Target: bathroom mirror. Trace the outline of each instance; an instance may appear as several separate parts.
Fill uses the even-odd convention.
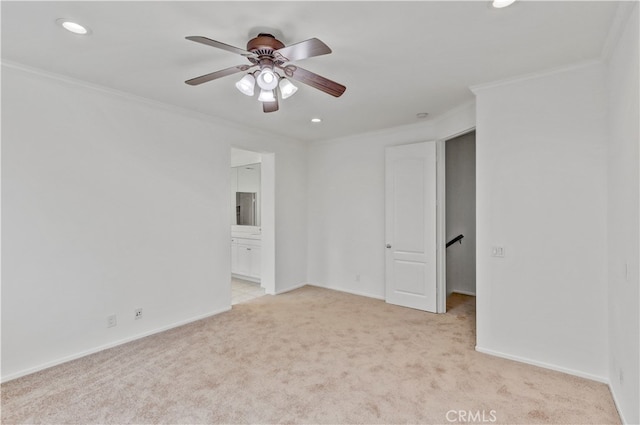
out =
[[[260,206],[261,198],[260,194],[261,176],[261,167],[260,163],[253,163],[244,165],[236,166],[231,168],[231,205],[232,209],[231,222],[232,225],[260,227]]]
[[[237,225],[253,226],[257,226],[256,192],[236,192],[236,208],[235,212]]]

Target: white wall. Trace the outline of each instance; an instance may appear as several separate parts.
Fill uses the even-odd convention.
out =
[[[626,423],[635,424],[640,423],[640,359],[639,342],[640,336],[639,249],[639,156],[640,124],[639,91],[639,27],[638,22],[639,8],[636,2],[633,11],[624,15],[628,21],[622,27],[621,36],[609,59],[606,76],[609,94],[608,103],[609,122],[608,153],[608,272],[609,370],[612,391],[620,412]]]
[[[476,256],[475,177],[475,132],[471,132],[446,141],[445,145],[446,165],[446,242],[461,234],[465,236],[460,243],[457,242],[446,249],[446,281],[447,295],[456,292],[474,296],[476,292]]]
[[[474,105],[469,104],[433,121],[335,140],[311,143],[309,150],[308,192],[309,196],[309,216],[308,281],[313,284],[377,298],[384,298],[384,147],[430,140],[450,136],[473,127],[475,122]]]
[[[608,374],[607,360],[606,217],[606,147],[605,96],[602,64],[590,64],[572,69],[475,88],[477,107],[476,151],[477,165],[477,350],[530,362],[606,381]],[[491,246],[505,246],[505,258],[491,258]]]
[[[262,160],[262,156],[260,153],[238,149],[232,147],[230,161],[231,167],[236,167],[244,165],[260,163]]]
[[[276,291],[301,284],[306,279],[306,147],[293,141],[284,141],[129,96],[106,91],[89,85],[4,65],[2,71],[2,246],[2,380],[7,379],[114,344],[230,308],[230,261],[229,172],[231,144],[275,153],[276,195]],[[117,313],[118,326],[106,329],[106,316]],[[143,307],[144,319],[133,321],[133,309]]]

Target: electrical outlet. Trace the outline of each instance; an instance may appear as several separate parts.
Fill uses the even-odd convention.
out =
[[[117,318],[115,314],[113,315],[109,315],[107,318],[107,328],[115,327],[117,324]]]
[[[143,312],[142,308],[137,308],[139,309],[135,309],[134,314],[135,320],[141,319],[143,316]]]
[[[505,256],[505,248],[502,246],[494,246],[492,247],[491,256],[493,257],[497,257],[501,258]]]
[[[355,279],[358,283],[360,280],[360,274],[356,274]]]

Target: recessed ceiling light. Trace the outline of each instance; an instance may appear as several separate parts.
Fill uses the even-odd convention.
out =
[[[419,113],[417,113],[416,116],[418,119],[422,119],[427,118],[428,114],[429,113],[423,112]]]
[[[56,23],[65,29],[75,34],[82,35],[87,35],[91,32],[89,28],[65,18],[56,19]]]
[[[313,123],[318,123],[322,122],[322,119],[320,118],[312,118],[311,121]]]
[[[492,4],[494,8],[503,8],[508,6],[514,3],[517,0],[493,0]]]

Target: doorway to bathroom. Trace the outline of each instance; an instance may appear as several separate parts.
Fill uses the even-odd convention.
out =
[[[274,292],[273,271],[274,252],[273,227],[273,182],[273,155],[231,147],[230,193],[231,269],[231,304],[235,305]]]

